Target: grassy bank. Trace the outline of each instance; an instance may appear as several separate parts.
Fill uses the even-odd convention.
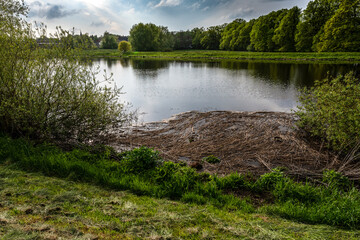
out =
[[[0,239],[22,240],[27,239],[360,239],[360,230],[345,230],[324,225],[307,225],[260,213],[246,213],[239,211],[227,211],[216,208],[210,205],[203,205],[189,204],[144,196],[137,196],[125,191],[120,192],[84,183],[44,176],[38,173],[29,173],[17,170],[16,166],[2,163],[0,167]]]
[[[163,162],[155,151],[145,148],[136,149],[132,151],[118,154],[105,147],[96,150],[92,149],[82,150],[76,149],[70,152],[65,152],[53,146],[44,144],[36,146],[30,142],[21,139],[15,140],[5,137],[0,137],[0,164],[15,164],[18,169],[34,172],[40,172],[52,177],[54,176],[80,182],[86,182],[114,190],[127,190],[138,195],[176,200],[185,203],[210,206],[221,211],[237,211],[247,214],[263,213],[312,224],[325,224],[357,230],[360,226],[360,193],[349,180],[334,172],[326,172],[320,186],[309,183],[298,183],[287,177],[283,172],[276,170],[257,179],[235,173],[225,177],[218,177],[203,173],[197,173],[194,169],[169,162]]]
[[[301,53],[293,52],[295,53],[285,52],[249,52],[227,51],[203,50],[189,50],[183,51],[161,52],[133,52],[120,56],[120,52],[116,50],[94,49],[96,50],[84,50],[82,53],[84,57],[99,58],[107,58],[105,57],[114,58],[141,58],[156,59],[179,60],[220,60],[224,59],[233,60],[255,60],[278,61],[303,62],[321,61],[324,62],[360,62],[360,53],[358,52],[345,53],[341,52],[328,53],[324,52],[318,53]]]

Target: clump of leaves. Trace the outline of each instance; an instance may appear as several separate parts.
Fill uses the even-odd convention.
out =
[[[134,149],[131,151],[127,152],[127,153],[123,158],[121,162],[121,165],[124,172],[129,173],[140,173],[148,170],[155,169],[155,168],[161,160],[161,158],[158,151],[153,150],[153,149],[142,146],[142,147]]]
[[[326,170],[323,174],[323,182],[327,184],[330,188],[342,190],[348,190],[352,188],[353,186],[352,182],[346,177],[340,173],[333,170]]]
[[[349,149],[355,146],[356,142],[360,140],[360,80],[356,78],[354,73],[350,72],[344,76],[339,76],[335,78],[328,78],[321,81],[316,81],[314,87],[303,91],[299,99],[301,104],[295,114],[299,117],[298,126],[305,129],[314,136],[324,139],[328,144],[328,146],[336,150]]]
[[[205,161],[212,164],[220,163],[221,161],[221,160],[213,155],[211,155],[209,156],[205,157],[204,156],[203,161]]]

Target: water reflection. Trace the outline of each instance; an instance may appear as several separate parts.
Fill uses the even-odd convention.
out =
[[[118,86],[122,86],[126,93],[123,98],[141,111],[146,113],[143,118],[144,121],[155,121],[167,118],[174,114],[185,111],[196,110],[202,111],[219,110],[254,111],[289,111],[297,106],[297,97],[298,89],[313,85],[315,79],[323,79],[329,74],[334,76],[352,71],[359,72],[359,66],[355,64],[296,64],[248,61],[195,62],[170,61],[135,59],[128,59],[114,60],[98,60],[101,68],[114,73],[114,78]]]

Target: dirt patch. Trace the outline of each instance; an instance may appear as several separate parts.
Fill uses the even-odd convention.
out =
[[[132,148],[144,145],[160,151],[165,160],[170,160],[176,162],[185,162],[189,165],[201,164],[202,168],[198,170],[223,175],[231,172],[250,173],[260,175],[276,167],[285,167],[292,174],[304,177],[319,176],[324,169],[333,167],[338,164],[336,156],[330,152],[322,150],[321,144],[309,141],[295,125],[295,117],[292,113],[269,112],[233,112],[227,111],[197,112],[193,111],[182,113],[161,122],[148,123],[121,130],[120,135],[110,144],[117,149]],[[211,164],[206,162],[202,158],[213,155],[221,160],[221,163]]]

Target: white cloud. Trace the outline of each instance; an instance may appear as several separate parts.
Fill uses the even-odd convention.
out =
[[[154,6],[154,8],[163,7],[170,7],[177,6],[181,4],[181,0],[161,0],[158,4]]]
[[[193,4],[189,7],[195,10],[200,8],[201,4],[198,2],[197,2]]]

